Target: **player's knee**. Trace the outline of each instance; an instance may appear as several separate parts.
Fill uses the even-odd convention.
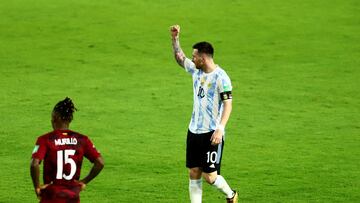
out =
[[[190,179],[200,179],[201,177],[202,172],[200,168],[191,168],[190,167],[189,172]]]
[[[217,173],[204,173],[203,176],[206,182],[210,184],[213,184],[215,181],[217,177]]]

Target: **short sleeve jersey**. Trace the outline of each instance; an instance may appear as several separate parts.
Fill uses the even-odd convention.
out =
[[[195,65],[190,59],[186,58],[184,62],[184,67],[186,71],[192,75],[193,83],[193,110],[189,126],[189,130],[193,133],[199,134],[202,133],[206,133],[216,129],[217,124],[219,124],[223,110],[223,102],[220,96],[221,93],[228,92],[232,92],[232,87],[231,82],[229,77],[223,69],[217,66],[215,70],[209,73],[206,73],[201,70],[196,68]]]
[[[35,147],[32,154],[32,158],[36,158],[44,161],[43,179],[45,184],[52,182],[56,184],[70,184],[74,182],[74,180],[79,180],[82,162],[84,156],[92,162],[100,156],[100,154],[96,149],[90,139],[86,136],[70,130],[56,130],[38,137]]]

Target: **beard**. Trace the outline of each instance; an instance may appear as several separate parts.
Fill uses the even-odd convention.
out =
[[[202,69],[202,64],[196,63],[193,61],[192,61],[195,65],[196,69]]]

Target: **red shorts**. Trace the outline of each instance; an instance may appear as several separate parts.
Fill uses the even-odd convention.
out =
[[[58,185],[52,184],[45,188],[46,189],[41,190],[41,199],[40,203],[80,203],[80,199],[79,194],[80,194],[81,186],[79,185]]]

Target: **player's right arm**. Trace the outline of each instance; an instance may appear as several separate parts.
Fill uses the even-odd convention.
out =
[[[172,45],[174,53],[175,58],[177,62],[180,66],[184,67],[184,62],[186,58],[186,57],[182,49],[181,48],[179,40],[180,26],[178,25],[174,25],[170,27],[170,31],[172,39]]]
[[[87,138],[85,141],[84,150],[84,156],[88,159],[93,163],[93,165],[88,175],[83,179],[78,182],[81,184],[81,189],[83,190],[89,182],[95,178],[101,171],[104,167],[104,161],[101,155],[96,149],[94,145],[91,141],[91,140]]]
[[[82,189],[86,187],[84,186],[87,184],[98,175],[103,168],[104,166],[104,162],[101,156],[99,156],[94,160],[93,165],[88,175],[83,179],[80,182],[84,184],[83,186],[82,184]]]

